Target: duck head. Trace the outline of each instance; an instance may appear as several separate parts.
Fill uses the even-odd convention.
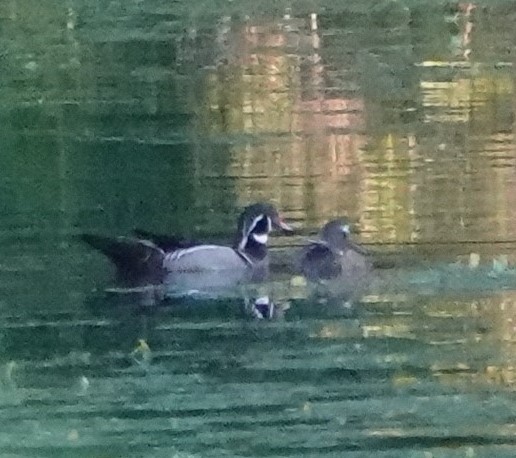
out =
[[[350,242],[350,235],[351,231],[349,222],[343,218],[337,219],[328,222],[322,229],[320,235],[320,240],[333,251],[342,254]]]
[[[246,207],[240,216],[238,223],[236,246],[236,249],[241,252],[248,251],[260,251],[265,252],[269,233],[274,229],[279,229],[285,232],[292,232],[293,230],[280,216],[277,210],[273,205],[266,203],[258,203]]]

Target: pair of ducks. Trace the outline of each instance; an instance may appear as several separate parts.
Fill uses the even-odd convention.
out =
[[[269,260],[267,248],[268,236],[274,228],[289,233],[294,230],[282,219],[274,206],[267,203],[258,203],[246,207],[239,217],[235,239],[232,246],[204,244],[168,236],[158,235],[143,231],[135,231],[135,237],[107,237],[88,234],[81,235],[82,240],[103,253],[116,265],[119,278],[127,285],[164,284],[170,289],[178,291],[190,291],[215,290],[252,282],[263,282],[269,274]],[[300,271],[308,280],[316,282],[331,280],[351,288],[354,280],[364,277],[370,267],[365,251],[349,240],[350,228],[343,220],[333,220],[325,225],[318,240],[312,240],[301,254]]]

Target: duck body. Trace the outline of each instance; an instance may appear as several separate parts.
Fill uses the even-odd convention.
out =
[[[164,281],[169,295],[188,293],[215,293],[249,283],[263,281],[268,277],[268,259],[254,262],[238,251],[231,247],[215,245],[200,245],[193,247],[168,253],[164,257],[163,263],[166,273]]]
[[[135,233],[146,238],[119,237],[115,238],[87,235],[82,236],[83,241],[105,254],[117,267],[118,278],[129,286],[141,286],[147,284],[161,284],[165,286],[166,294],[171,296],[195,293],[213,293],[237,287],[244,283],[266,280],[268,273],[269,260],[267,250],[268,235],[274,226],[287,231],[291,231],[290,227],[281,220],[276,209],[270,204],[254,204],[245,209],[239,219],[235,241],[232,246],[205,244],[167,236],[162,236],[139,230]]]
[[[371,270],[371,264],[364,254],[356,250],[356,247],[349,247],[341,251],[335,251],[324,243],[318,242],[312,242],[311,246],[305,251],[302,268],[303,273],[308,280],[315,281],[324,281],[347,278],[351,279],[364,276]]]
[[[350,240],[349,224],[343,219],[329,221],[323,228],[318,240],[313,240],[303,251],[300,265],[301,271],[306,278],[313,283],[325,285],[331,294],[349,295],[360,289],[371,272],[372,264],[365,250]]]

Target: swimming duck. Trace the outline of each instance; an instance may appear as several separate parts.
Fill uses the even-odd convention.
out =
[[[268,237],[274,227],[290,233],[293,229],[282,220],[275,207],[267,203],[256,203],[245,208],[239,218],[234,242],[232,246],[205,244],[173,237],[157,236],[147,232],[138,231],[139,237],[107,237],[88,234],[81,234],[82,240],[107,256],[116,265],[119,278],[127,285],[135,285],[165,283],[168,291],[181,294],[191,291],[203,291],[229,287],[250,281],[262,281],[268,276],[269,260],[267,247]]]
[[[371,263],[367,255],[367,251],[350,240],[350,226],[346,219],[336,219],[329,222],[323,227],[317,240],[313,240],[303,251],[301,259],[301,271],[306,278],[313,282],[329,284],[334,292],[351,292],[355,287],[359,286],[368,275],[371,270]]]

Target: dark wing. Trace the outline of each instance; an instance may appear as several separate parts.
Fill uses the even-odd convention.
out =
[[[320,243],[315,243],[306,248],[302,258],[301,267],[303,274],[310,280],[326,280],[334,278],[341,274],[342,268],[339,258],[324,244]]]
[[[139,238],[151,241],[157,246],[166,252],[171,252],[180,249],[188,248],[199,244],[198,242],[171,235],[166,235],[153,233],[145,230],[136,229],[132,232]]]
[[[162,268],[164,253],[162,249],[150,242],[140,240],[128,237],[109,237],[90,234],[80,234],[80,239],[92,247],[104,254],[116,266],[118,273],[120,279],[131,284],[139,284],[160,282],[163,277],[163,266]]]

